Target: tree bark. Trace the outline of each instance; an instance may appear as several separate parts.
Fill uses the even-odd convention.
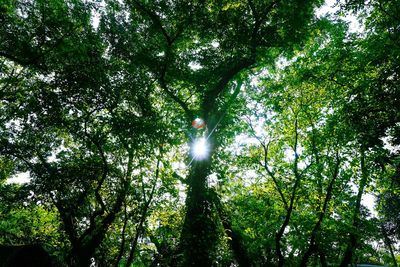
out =
[[[207,177],[210,171],[211,163],[211,152],[206,159],[198,161],[193,159],[188,180],[189,185],[186,202],[187,209],[182,233],[181,242],[184,252],[184,257],[183,266],[202,266],[206,267],[212,265],[212,260],[210,256],[215,238],[215,224],[212,218],[212,203],[209,198],[207,192]]]
[[[365,153],[363,148],[361,148],[360,169],[361,167],[361,179],[357,196],[355,208],[353,218],[352,230],[350,234],[349,241],[346,248],[340,267],[347,267],[351,263],[354,251],[357,245],[358,237],[358,228],[360,224],[360,210],[362,197],[367,181],[368,176],[367,175],[365,165]]]
[[[159,175],[160,165],[160,159],[158,159],[156,168],[155,179],[150,193],[147,200],[145,199],[145,202],[142,211],[139,223],[136,228],[136,232],[134,237],[131,243],[131,247],[128,259],[127,260],[126,266],[131,266],[132,262],[133,262],[139,237],[142,235],[143,231],[143,225],[147,218],[148,210],[152,201],[155,190]],[[143,192],[144,196],[145,197],[145,192]]]
[[[275,239],[276,251],[276,255],[278,259],[278,266],[283,267],[284,265],[285,259],[282,253],[281,242],[284,232],[289,223],[294,206],[295,197],[296,197],[297,188],[299,187],[301,179],[301,175],[298,171],[298,156],[297,152],[298,138],[298,122],[296,117],[294,130],[295,132],[295,140],[293,149],[295,153],[295,157],[293,166],[293,170],[295,181],[292,191],[291,197],[289,203],[286,213],[285,219],[280,229],[276,234]]]
[[[239,232],[232,228],[232,224],[229,216],[224,209],[223,205],[220,200],[219,196],[215,192],[211,192],[213,195],[213,201],[223,226],[226,233],[230,239],[229,243],[232,250],[235,258],[237,262],[240,267],[249,267],[253,266],[251,259],[248,254],[245,247],[244,247],[242,238]]]
[[[392,242],[386,232],[383,226],[381,226],[381,231],[383,235],[385,243],[385,244],[389,250],[393,262],[393,266],[396,267],[398,267],[397,261],[393,251]]]
[[[333,188],[335,182],[339,172],[339,167],[340,161],[339,163],[338,155],[337,158],[334,171],[333,176],[328,186],[326,196],[323,205],[322,209],[319,215],[319,218],[313,229],[310,240],[309,246],[304,255],[301,262],[300,267],[306,267],[309,259],[312,255],[320,250],[316,240],[320,230],[326,211],[329,202],[332,196]]]
[[[124,222],[121,234],[122,239],[121,242],[119,250],[119,252],[115,261],[115,267],[118,267],[120,260],[121,260],[125,250],[125,245],[126,241],[125,236],[126,226],[127,228],[128,217],[126,203],[124,203]]]
[[[212,265],[211,253],[217,237],[216,228],[216,224],[212,217],[212,213],[213,203],[208,194],[207,181],[207,177],[210,173],[213,153],[216,149],[218,141],[216,130],[220,121],[224,115],[221,110],[225,113],[238,94],[241,88],[242,80],[239,81],[233,94],[228,98],[227,105],[221,107],[217,105],[217,100],[224,92],[231,81],[239,72],[255,63],[255,59],[245,57],[240,59],[220,77],[220,80],[206,91],[203,97],[200,110],[203,118],[207,126],[207,130],[205,134],[208,144],[208,154],[205,159],[197,160],[194,158],[193,147],[190,148],[189,156],[191,160],[189,175],[187,180],[188,184],[188,189],[186,201],[186,213],[181,238],[181,246],[184,252],[183,266],[202,266],[206,267]]]
[[[320,248],[319,252],[319,256],[320,262],[322,267],[328,267],[327,260],[326,261],[326,256]]]

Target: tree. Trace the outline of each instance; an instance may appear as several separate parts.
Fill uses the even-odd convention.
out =
[[[181,266],[272,266],[343,265],[363,261],[390,264],[395,263],[397,219],[397,156],[386,151],[381,140],[385,136],[393,146],[397,144],[398,120],[398,34],[397,1],[376,1],[369,10],[363,1],[347,1],[339,12],[358,11],[369,30],[361,34],[350,34],[339,13],[329,18],[314,17],[314,9],[323,3],[319,0],[264,1],[258,0],[178,1],[110,0],[102,2],[74,0],[28,0],[24,1],[4,1],[0,5],[0,172],[3,181],[22,172],[29,172],[30,182],[26,185],[1,184],[0,228],[7,229],[0,242],[30,242],[41,239],[50,252],[68,265],[87,266],[94,259],[98,265]],[[363,204],[363,195],[380,194],[378,218],[372,218]],[[191,123],[196,117],[206,121],[203,129],[192,128]],[[206,153],[200,157],[195,149],[200,141]],[[51,226],[47,232],[40,224],[43,220]],[[30,219],[32,215],[40,217],[39,223]],[[374,249],[375,244],[382,244],[382,249]],[[61,244],[58,252],[53,244]]]
[[[188,196],[186,202],[187,211],[182,234],[182,247],[184,251],[184,265],[199,265],[210,266],[212,262],[209,251],[213,250],[212,240],[215,240],[215,228],[212,217],[212,204],[207,194],[206,181],[212,167],[212,158],[221,141],[219,137],[223,129],[219,123],[229,106],[241,89],[240,73],[268,56],[268,48],[277,47],[282,51],[290,49],[306,36],[305,31],[308,22],[312,16],[313,7],[320,1],[292,1],[288,2],[272,1],[240,1],[233,4],[228,1],[196,2],[183,2],[170,5],[163,1],[155,1],[151,4],[138,1],[128,1],[127,5],[131,11],[131,24],[140,25],[151,32],[152,36],[144,35],[141,43],[145,43],[146,63],[149,71],[153,73],[162,91],[184,111],[184,128],[188,129],[196,115],[204,119],[208,128],[203,134],[208,137],[209,153],[205,159],[192,161],[187,179],[188,185]],[[197,64],[199,69],[195,70],[190,68],[190,64]],[[123,52],[118,55],[124,57],[130,53]],[[189,157],[195,157],[192,150]],[[283,23],[291,27],[282,27]],[[152,49],[147,50],[151,43]]]
[[[163,134],[158,129],[156,117],[152,111],[148,98],[144,97],[152,88],[146,85],[147,80],[139,84],[140,73],[132,73],[113,61],[104,57],[106,46],[101,39],[100,34],[93,29],[90,19],[92,5],[79,2],[49,1],[37,1],[33,2],[11,2],[2,15],[2,47],[3,65],[6,69],[2,73],[4,80],[2,91],[2,122],[1,153],[18,163],[18,170],[29,171],[34,185],[34,194],[40,196],[43,201],[52,203],[58,210],[66,234],[71,244],[71,264],[83,266],[90,264],[90,260],[122,206],[130,187],[134,185],[133,169],[140,164],[139,160],[153,152]],[[126,81],[118,79],[122,72],[137,79],[138,83],[131,82],[128,87]],[[14,47],[9,46],[13,40],[17,43]],[[144,146],[151,139],[152,146]],[[12,36],[18,36],[18,40],[14,40]]]

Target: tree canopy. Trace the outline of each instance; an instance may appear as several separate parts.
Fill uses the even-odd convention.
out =
[[[54,266],[345,266],[364,263],[396,266],[400,256],[400,82],[400,2],[380,0],[331,1],[313,0],[151,0],[2,0],[0,6],[0,246],[38,245],[49,253]],[[194,119],[201,119],[205,125],[193,127]],[[358,30],[347,21],[358,20]],[[29,181],[14,183],[24,177]]]

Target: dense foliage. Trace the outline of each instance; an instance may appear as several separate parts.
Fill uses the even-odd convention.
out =
[[[251,266],[348,266],[354,263],[366,263],[396,266],[400,256],[400,16],[400,0],[369,0],[338,1],[324,14],[323,0],[151,0],[1,0],[0,5],[0,245],[40,245],[49,253],[55,266]],[[206,128],[193,128],[191,122],[196,118],[203,118]],[[358,19],[359,29],[346,22],[348,18]],[[196,148],[200,139],[204,146],[201,157]]]

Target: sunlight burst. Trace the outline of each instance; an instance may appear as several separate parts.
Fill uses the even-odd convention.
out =
[[[209,150],[206,138],[202,137],[200,138],[195,140],[192,147],[192,151],[194,159],[199,160],[205,159],[207,157]]]

